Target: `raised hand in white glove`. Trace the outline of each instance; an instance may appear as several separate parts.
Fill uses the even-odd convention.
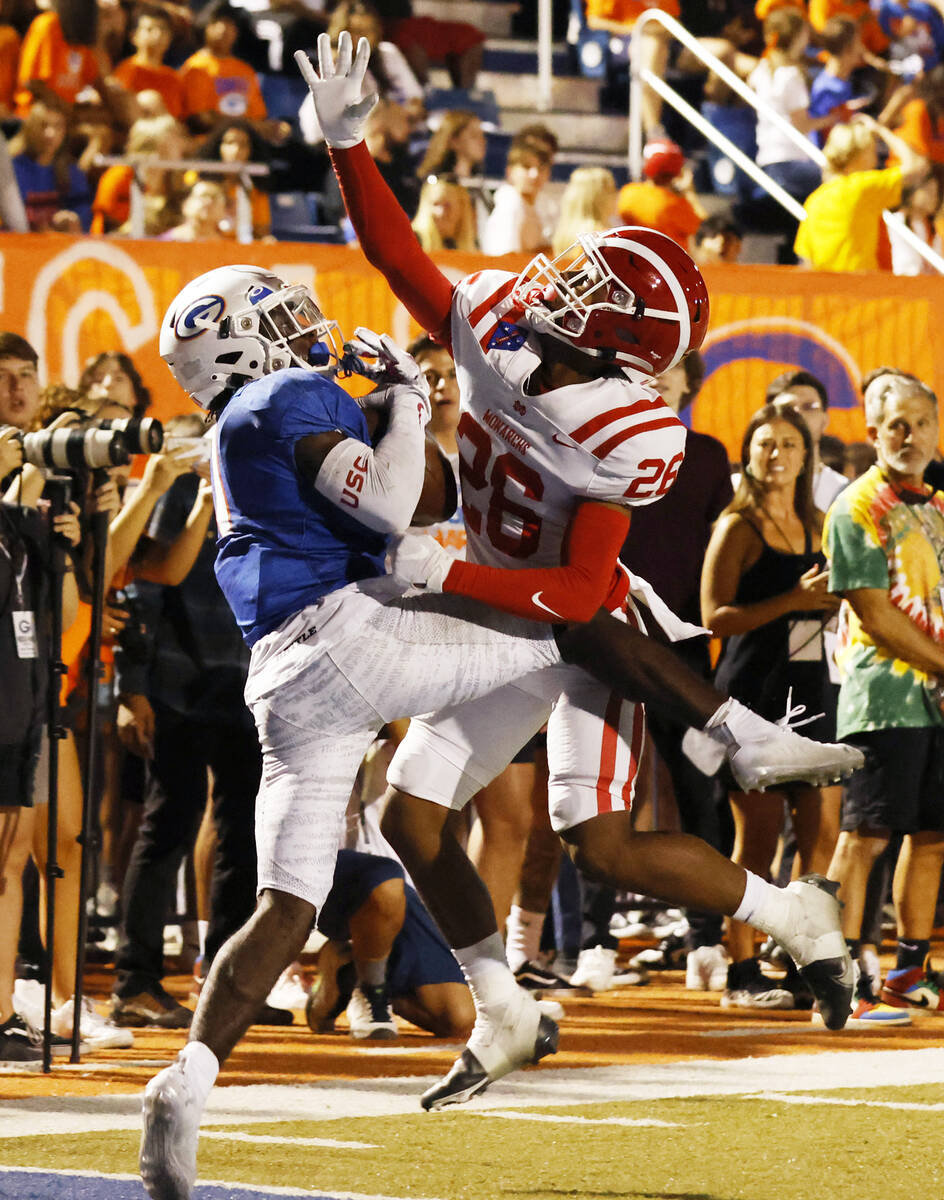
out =
[[[396,579],[403,583],[432,592],[442,592],[446,576],[456,560],[435,538],[429,535],[417,535],[407,533],[393,539],[388,550],[391,572]]]
[[[317,40],[318,69],[314,66],[305,51],[295,51],[295,60],[312,96],[315,110],[328,147],[351,148],[363,140],[363,130],[368,115],[379,99],[375,91],[362,97],[363,83],[370,53],[370,44],[364,36],[359,39],[356,54],[352,56],[352,40],[349,32],[345,30],[339,34],[336,61],[333,54],[329,34],[321,33]]]
[[[357,400],[362,408],[386,408],[404,388],[415,392],[425,409],[424,425],[431,417],[428,384],[421,367],[386,334],[378,334],[364,327],[358,327],[352,340],[345,343],[342,364],[345,369],[369,379],[377,384],[377,390]]]

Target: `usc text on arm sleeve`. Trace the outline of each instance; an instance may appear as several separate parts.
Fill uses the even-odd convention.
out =
[[[315,489],[367,527],[383,533],[400,533],[409,526],[421,494],[425,471],[425,426],[428,419],[428,404],[423,396],[412,387],[400,386],[391,402],[388,429],[375,448],[353,438],[345,438],[327,453],[314,480]]]

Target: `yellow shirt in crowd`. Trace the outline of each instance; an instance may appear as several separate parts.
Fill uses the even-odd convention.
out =
[[[805,202],[807,218],[800,224],[794,247],[796,254],[816,269],[838,271],[879,270],[878,251],[880,227],[883,209],[896,208],[901,203],[902,173],[899,167],[885,170],[859,171],[830,179],[814,191]]]

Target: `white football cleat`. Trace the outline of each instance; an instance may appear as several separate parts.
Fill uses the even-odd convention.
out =
[[[599,945],[582,949],[579,953],[575,970],[571,977],[571,983],[576,986],[584,986],[597,993],[611,989],[616,971],[617,950]]]
[[[163,1070],[150,1081],[145,1091],[143,1105],[143,1127],[138,1169],[151,1200],[190,1200],[197,1175],[196,1156],[202,1109],[179,1062]]]
[[[686,960],[686,974],[685,985],[687,990],[703,990],[721,992],[725,991],[727,984],[728,959],[724,947],[720,944],[697,947],[689,951]]]
[[[481,1007],[477,1013],[475,1024],[466,1046],[446,1076],[422,1095],[421,1104],[425,1110],[436,1110],[451,1104],[462,1103],[485,1090],[490,1084],[523,1065],[536,1062],[557,1050],[559,1033],[556,1023],[542,1012],[534,996],[517,986],[514,992],[506,1002]]]
[[[770,722],[734,700],[729,700],[716,714],[712,725],[703,731],[712,739],[726,746],[725,754],[738,787],[743,791],[758,791],[787,782],[806,782],[816,786],[823,786],[845,778],[864,765],[864,756],[858,748],[841,743],[822,743],[804,737],[790,728],[786,721],[796,710],[789,711],[783,723]]]
[[[853,963],[841,929],[839,900],[835,899],[839,884],[814,873],[791,882],[782,891],[791,898],[790,911],[784,913],[784,921],[774,935],[777,941],[792,957],[801,975],[814,994],[823,1023],[831,1030],[843,1029],[851,1013],[855,978]]]

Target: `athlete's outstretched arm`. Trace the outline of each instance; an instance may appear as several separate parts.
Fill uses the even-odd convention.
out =
[[[343,31],[339,36],[336,62],[327,33],[318,36],[318,68],[302,50],[295,53],[296,62],[309,87],[347,210],[367,260],[384,274],[389,286],[421,326],[448,346],[452,285],[420,247],[409,220],[378,171],[363,141],[363,127],[377,95],[361,95],[370,49],[366,39],[361,38],[354,56],[349,32]]]
[[[455,559],[432,539],[406,536],[392,551],[393,572],[407,582],[433,590],[463,594],[504,611],[538,621],[560,623],[589,621],[601,606],[618,607],[626,597],[628,586],[626,574],[618,568],[618,555],[629,531],[630,515],[626,508],[606,503],[587,501],[578,506],[566,536],[560,567],[508,569],[470,563]]]

